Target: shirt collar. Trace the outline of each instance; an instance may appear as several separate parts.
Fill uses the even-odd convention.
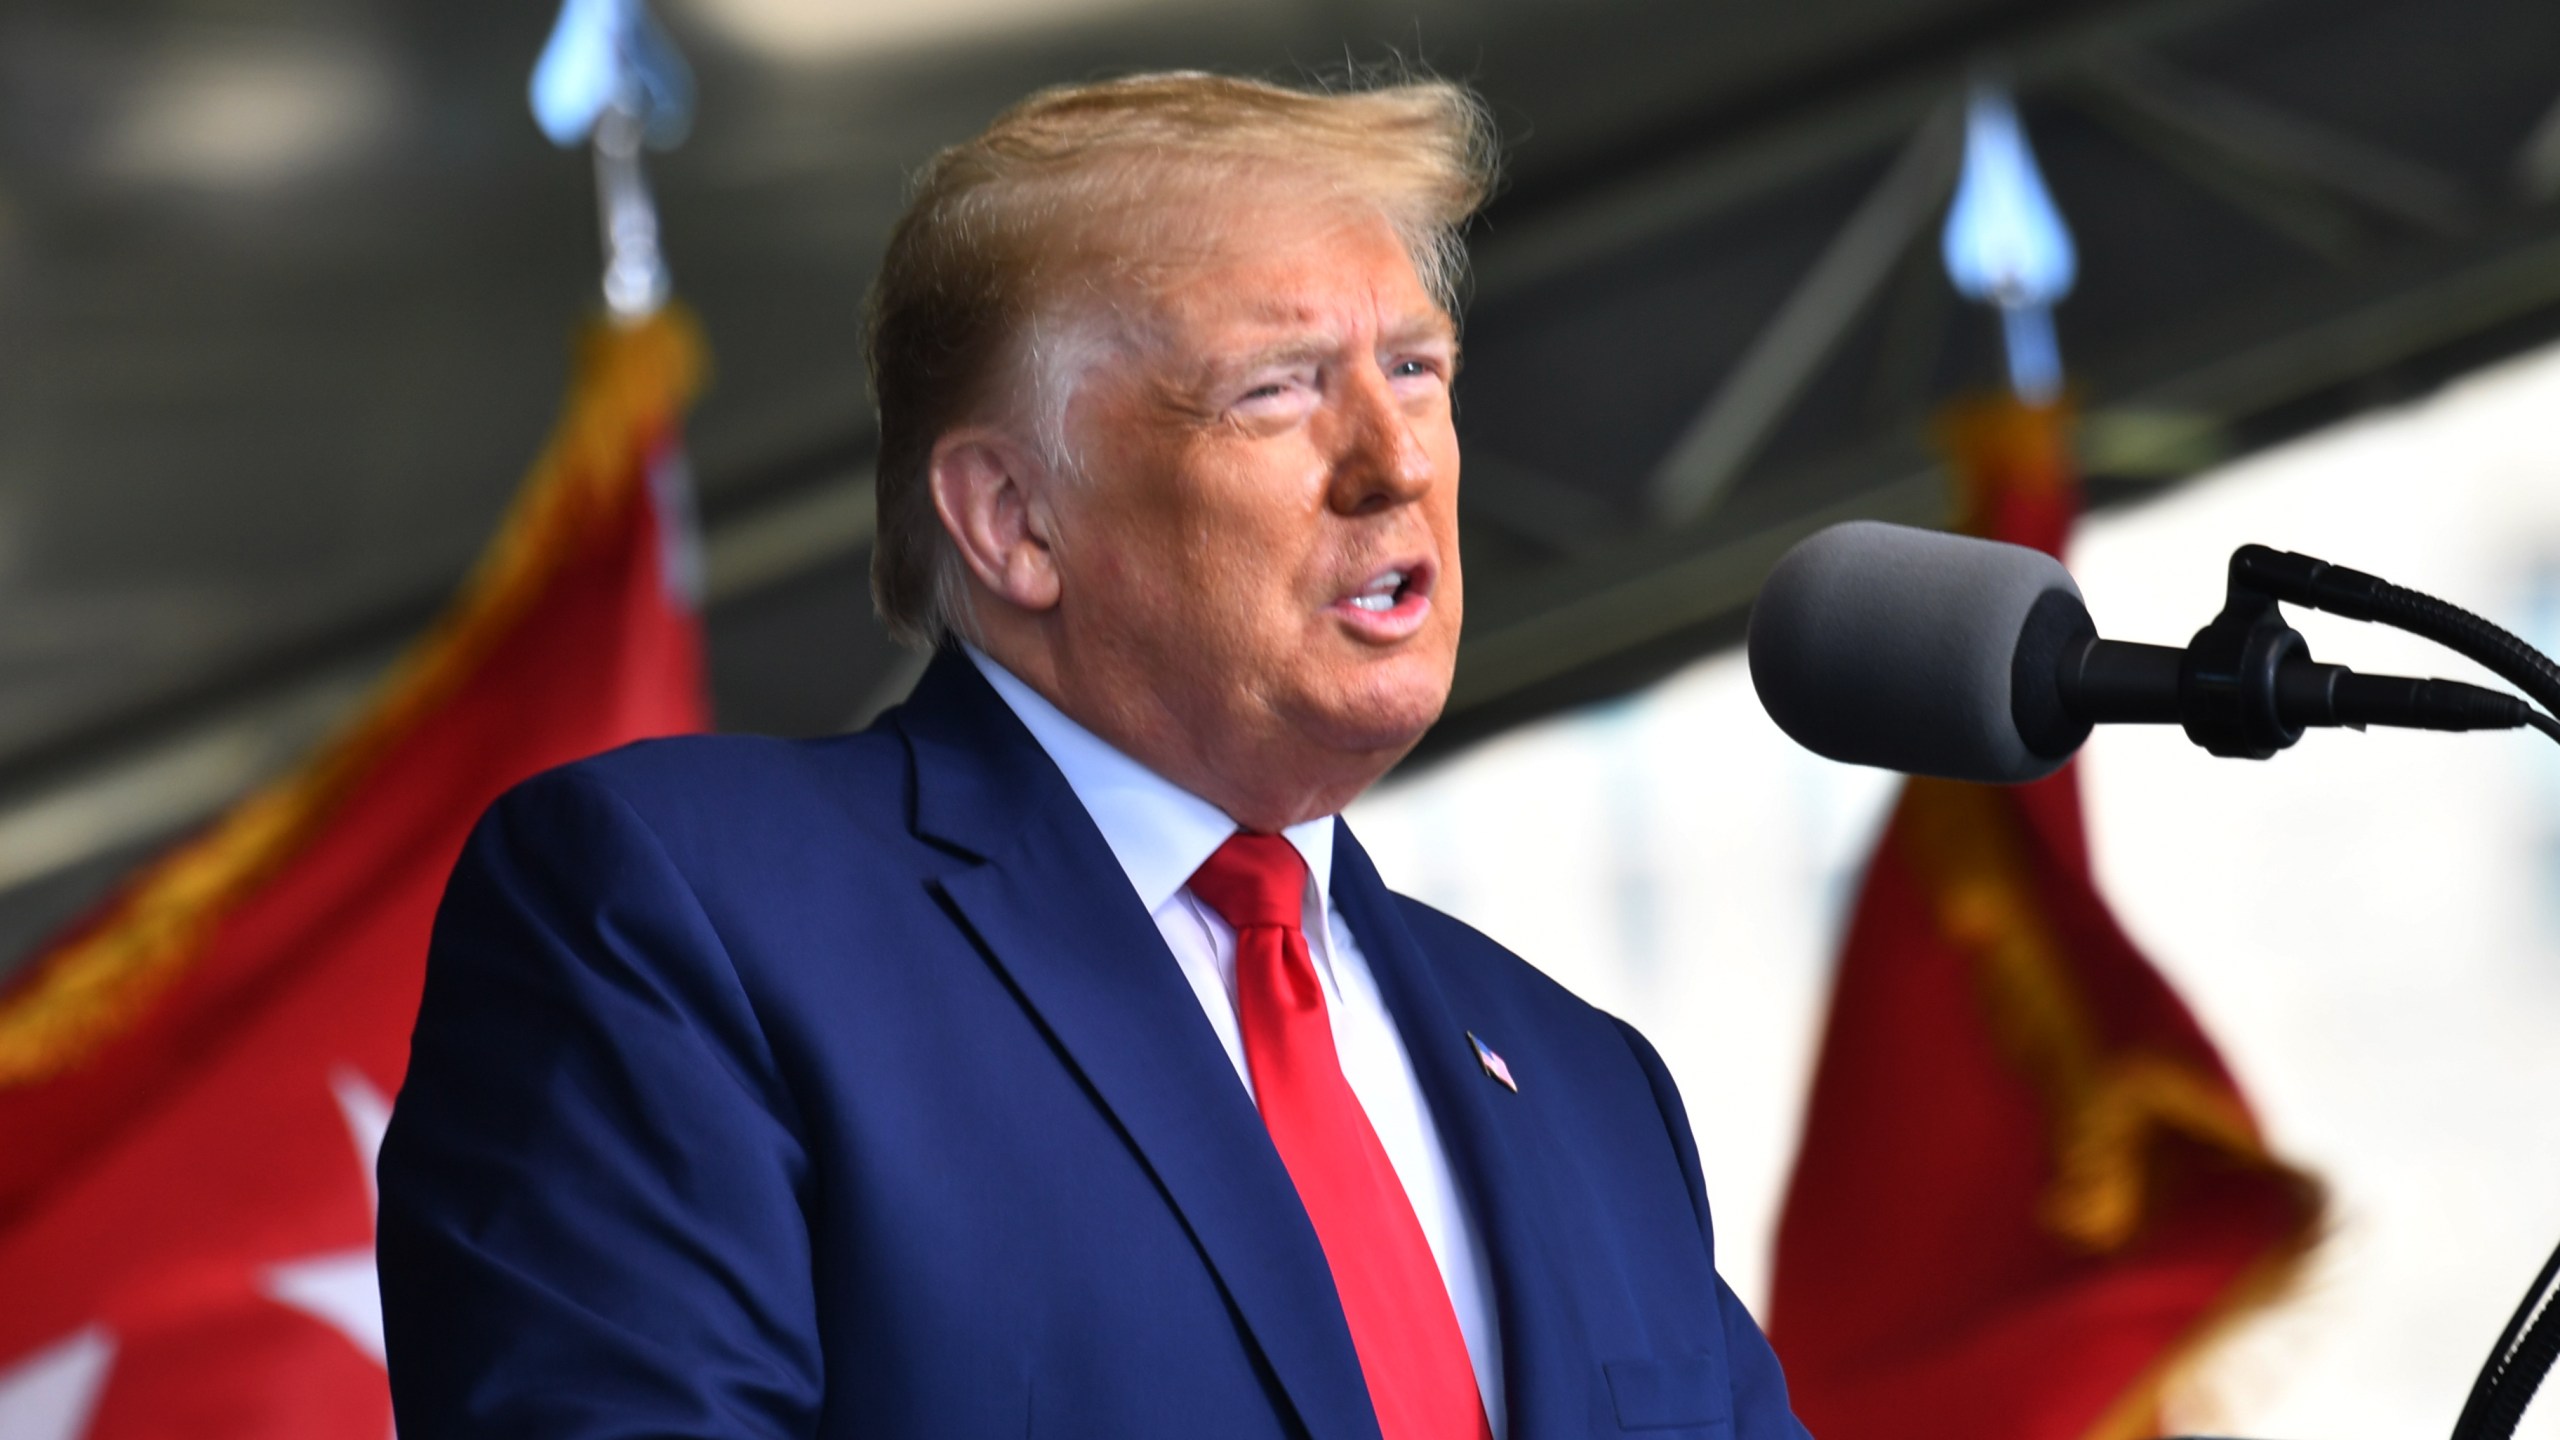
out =
[[[1239,828],[1234,820],[1212,803],[1172,783],[1087,730],[978,648],[963,644],[969,658],[1057,766],[1099,830],[1148,912],[1153,914],[1185,887],[1190,877]],[[1335,819],[1328,815],[1289,827],[1282,833],[1299,852],[1316,887],[1317,914],[1330,914],[1329,890]]]

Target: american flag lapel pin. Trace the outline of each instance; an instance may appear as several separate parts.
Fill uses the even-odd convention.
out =
[[[1500,1055],[1493,1050],[1470,1030],[1467,1036],[1484,1073],[1508,1090],[1516,1094],[1519,1088],[1507,1064]]]

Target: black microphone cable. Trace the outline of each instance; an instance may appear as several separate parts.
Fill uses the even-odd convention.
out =
[[[2232,558],[2232,580],[2247,581],[2274,598],[2364,622],[2382,624],[2430,640],[2471,659],[2520,688],[2540,709],[2525,711],[2524,722],[2560,742],[2560,666],[2526,641],[2481,616],[2443,600],[2371,575],[2308,556],[2254,544],[2241,547]]]
[[[2452,1432],[2453,1440],[2510,1440],[2533,1396],[2560,1355],[2560,1305],[2548,1305],[2560,1267],[2560,1249],[2554,1250],[2496,1341],[2473,1386]]]

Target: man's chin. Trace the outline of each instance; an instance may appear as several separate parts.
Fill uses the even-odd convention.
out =
[[[1345,753],[1379,756],[1382,768],[1407,753],[1437,721],[1445,706],[1451,677],[1446,666],[1399,665],[1384,673],[1371,673],[1311,706],[1308,729],[1328,747]]]

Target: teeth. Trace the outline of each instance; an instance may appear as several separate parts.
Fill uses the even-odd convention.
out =
[[[1406,571],[1390,570],[1373,579],[1362,592],[1350,598],[1350,605],[1368,612],[1382,613],[1393,609],[1398,595],[1407,578]]]

